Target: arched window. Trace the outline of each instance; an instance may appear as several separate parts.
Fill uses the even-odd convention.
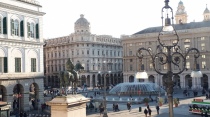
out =
[[[30,27],[31,37],[34,38],[35,36],[34,37],[35,28],[34,23],[31,23]]]
[[[11,19],[11,35],[19,36],[19,22],[16,18],[16,20]]]
[[[27,26],[28,38],[31,38],[29,37],[34,38],[35,38],[35,24],[33,23],[29,23],[28,21]]]
[[[14,25],[14,35],[19,36],[19,21],[17,20],[15,20]]]

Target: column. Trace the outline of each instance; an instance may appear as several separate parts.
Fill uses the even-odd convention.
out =
[[[92,87],[93,87],[93,78],[92,74],[88,75],[90,76],[90,82],[89,86]]]
[[[182,74],[180,76],[180,82],[181,88],[185,88],[184,82],[184,78]]]

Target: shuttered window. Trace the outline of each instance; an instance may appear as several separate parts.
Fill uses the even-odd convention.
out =
[[[3,34],[7,34],[7,18],[5,16],[3,19]]]
[[[21,72],[21,58],[15,58],[15,72]]]
[[[7,57],[4,57],[4,73],[7,73],[8,71],[8,62]]]
[[[24,22],[22,20],[20,23],[20,36],[23,37],[24,37]]]
[[[36,39],[39,39],[39,24],[36,24]]]
[[[36,72],[36,58],[31,58],[31,72]]]

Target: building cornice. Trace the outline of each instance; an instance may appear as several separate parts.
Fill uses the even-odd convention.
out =
[[[12,5],[0,2],[0,7],[13,10],[16,11],[18,11],[28,13],[30,14],[42,16],[46,14],[47,13],[32,10],[24,8],[17,6]]]
[[[7,45],[7,43],[11,43],[8,45],[12,45],[10,44],[14,45],[12,46],[19,45],[24,47],[25,45],[25,47],[33,45],[41,46],[39,45],[43,46],[45,43],[38,42],[34,41],[29,41],[23,40],[25,41],[21,40],[7,39],[5,40],[4,38],[0,38],[0,43],[4,43],[4,45]]]

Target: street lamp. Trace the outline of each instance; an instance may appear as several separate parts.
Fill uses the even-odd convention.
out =
[[[103,99],[104,110],[103,117],[108,117],[106,106],[107,105],[106,100],[106,78],[105,73],[107,72],[103,71],[104,75],[104,95],[103,93],[104,101]],[[99,71],[97,72],[100,74],[103,72]],[[110,76],[111,71],[108,71],[108,72]]]
[[[137,57],[141,60],[142,60],[144,56],[142,52],[143,51],[149,52],[148,53],[152,60],[152,64],[154,69],[158,74],[162,75],[166,75],[167,77],[166,81],[164,81],[165,85],[166,85],[167,89],[166,88],[168,98],[169,106],[169,117],[173,117],[173,87],[174,83],[172,79],[173,76],[176,75],[181,74],[186,68],[186,59],[189,53],[192,52],[194,53],[195,62],[200,55],[200,54],[199,50],[195,48],[191,48],[186,51],[186,53],[182,53],[182,52],[179,45],[178,46],[179,38],[179,37],[174,27],[173,20],[174,19],[173,14],[173,9],[168,5],[169,1],[170,0],[165,0],[165,5],[162,9],[162,17],[161,16],[162,21],[162,25],[161,30],[158,35],[158,39],[157,40],[159,45],[158,45],[156,49],[156,53],[153,53],[151,48],[147,49],[143,47],[138,49],[137,53]],[[167,71],[161,70],[157,67],[156,67],[155,63],[157,63],[167,69]],[[172,67],[177,69],[176,71],[172,71]],[[192,74],[196,74],[199,72],[195,72]],[[163,15],[164,13],[165,15],[164,17]]]

